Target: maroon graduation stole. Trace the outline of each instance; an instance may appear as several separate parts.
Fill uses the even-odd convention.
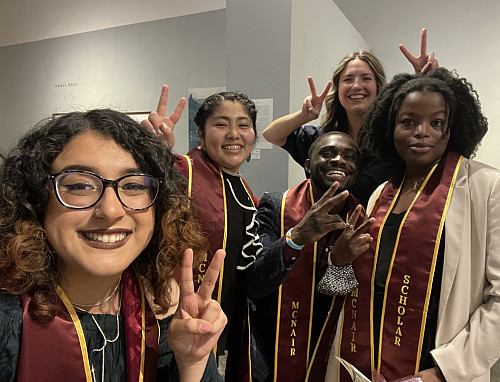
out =
[[[22,338],[17,381],[22,382],[40,381],[61,382],[92,382],[92,377],[85,338],[81,324],[76,312],[68,298],[62,289],[58,287],[56,291],[59,297],[54,296],[55,302],[59,304],[60,310],[53,320],[47,325],[41,325],[34,320],[28,310],[31,297],[24,295],[20,296],[23,315]],[[156,381],[156,376],[158,364],[158,350],[159,330],[157,321],[145,297],[142,285],[132,270],[126,270],[122,276],[122,312],[126,349],[127,382],[136,382],[140,381],[151,382]]]
[[[175,167],[188,179],[188,195],[195,201],[200,222],[204,235],[210,243],[210,251],[205,255],[203,260],[194,273],[195,291],[199,288],[210,263],[217,249],[226,249],[227,233],[226,190],[221,169],[202,152],[201,147],[197,147],[183,156],[176,155]],[[225,268],[223,263],[212,297],[221,304],[222,298],[222,286]],[[252,201],[254,207],[258,204],[258,200],[252,193],[249,186],[244,179],[239,178]],[[214,353],[217,354],[217,344],[214,349]],[[245,361],[250,362],[249,358]],[[227,270],[231,272],[235,270]]]
[[[332,339],[336,323],[342,306],[343,298],[332,298],[330,310],[319,337],[316,346],[312,349],[311,337],[316,279],[317,255],[317,242],[303,248],[289,275],[279,288],[274,367],[274,381],[324,381]],[[310,180],[306,180],[286,192],[282,200],[281,215],[281,236],[283,237],[288,230],[298,224],[313,205],[314,201]],[[350,198],[351,211],[355,208],[356,203]],[[334,236],[328,245],[332,245],[335,239]]]
[[[221,169],[206,156],[199,146],[184,156],[180,156],[176,155],[176,168],[185,176],[188,181],[188,195],[195,201],[199,218],[204,235],[209,240],[210,246],[210,251],[205,256],[202,262],[196,270],[194,275],[195,289],[199,288],[210,263],[217,249],[226,249],[227,231],[226,190]],[[216,287],[214,289],[213,296],[220,304],[221,300],[222,286],[224,271],[224,264],[220,272]],[[252,194],[248,185],[244,179],[240,178],[255,207],[258,201]]]
[[[419,368],[423,338],[436,261],[445,220],[459,167],[463,158],[457,154],[450,152],[437,164],[430,171],[404,217],[398,232],[389,270],[382,313],[378,354],[378,363],[374,366],[373,337],[373,303],[375,270],[379,253],[380,237],[385,223],[400,193],[400,184],[393,178],[386,184],[374,206],[372,216],[376,219],[369,232],[375,240],[367,251],[352,263],[360,286],[346,298],[340,338],[340,357],[351,363],[365,375],[370,377],[373,369],[381,373],[388,381],[415,374]],[[351,381],[350,377],[340,365],[340,381]]]

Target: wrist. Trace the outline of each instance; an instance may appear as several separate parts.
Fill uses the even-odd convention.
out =
[[[314,120],[314,117],[312,120],[310,117],[309,112],[306,108],[306,110],[302,109],[303,110],[299,111],[296,117],[297,117],[297,125],[302,126]]]
[[[286,242],[288,246],[294,249],[298,250],[302,250],[302,249],[304,246],[304,244],[299,244],[297,243],[292,239],[293,231],[294,228],[290,228],[287,232],[285,236]],[[297,240],[297,238],[294,234],[294,239]]]
[[[182,382],[187,381],[185,382],[196,381],[201,380],[206,367],[208,361],[209,355],[208,355],[199,360],[185,360],[181,361],[176,358],[177,368],[179,373],[180,381]]]

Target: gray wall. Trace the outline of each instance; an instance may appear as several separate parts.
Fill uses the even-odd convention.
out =
[[[334,0],[356,30],[366,39],[373,51],[383,62],[389,79],[396,73],[413,70],[398,49],[398,43],[404,43],[412,53],[418,54],[420,50],[420,30],[424,27],[428,27],[428,52],[435,52],[441,66],[458,71],[459,75],[470,81],[479,95],[483,111],[489,121],[489,130],[478,150],[476,159],[500,169],[500,158],[498,147],[500,136],[500,110],[499,106],[500,96],[497,90],[500,84],[500,80],[496,74],[500,68],[500,46],[497,41],[500,34],[500,24],[498,20],[500,13],[500,1],[478,1],[460,0],[446,1],[424,0],[415,1],[403,0],[386,0],[382,1],[364,0]]]
[[[96,107],[110,107],[123,111],[147,111],[156,108],[162,84],[167,83],[170,87],[170,110],[174,107],[180,98],[187,95],[188,88],[225,86],[226,76],[225,60],[226,54],[226,26],[225,10],[221,10],[138,24],[0,48],[0,114],[2,118],[0,129],[0,150],[3,154],[26,129],[42,118],[48,117],[55,112],[65,112]],[[184,114],[176,129],[178,151],[184,153],[187,148],[187,113]],[[68,87],[68,83],[77,83],[77,87]],[[55,87],[62,84],[66,87]]]
[[[285,114],[288,109],[289,92],[290,0],[267,4],[263,1],[252,2],[251,6],[240,0],[228,1],[228,10],[213,11],[39,41],[0,48],[0,113],[2,120],[0,127],[0,153],[5,154],[24,132],[38,121],[54,113],[108,106],[121,111],[150,111],[156,108],[161,87],[165,83],[169,85],[169,111],[173,110],[181,96],[187,96],[189,88],[221,87],[246,92],[251,98],[275,98],[275,113]],[[242,167],[242,173],[249,182],[256,196],[260,197],[265,190],[284,190],[287,186],[287,154],[281,150],[262,150],[262,159],[252,161]],[[176,128],[176,152],[183,154],[188,151],[188,114],[186,109]],[[254,21],[257,17],[267,28]]]
[[[291,21],[291,0],[268,1],[264,0],[227,0],[226,6],[227,18],[227,88],[231,90],[241,90],[245,92],[252,98],[274,98],[274,117],[288,113],[289,107],[290,81],[290,43]],[[284,150],[277,148],[269,150],[261,150],[261,159],[252,161],[242,167],[241,171],[245,178],[250,184],[255,195],[259,197],[266,191],[284,191],[288,186],[288,155]]]

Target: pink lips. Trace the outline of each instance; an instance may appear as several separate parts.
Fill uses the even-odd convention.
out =
[[[432,148],[433,147],[427,144],[417,143],[419,144],[414,144],[410,145],[410,149],[413,153],[422,154],[429,152]]]

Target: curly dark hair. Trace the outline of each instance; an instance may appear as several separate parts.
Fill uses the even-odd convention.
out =
[[[68,143],[76,136],[88,131],[94,131],[114,141],[133,156],[141,171],[162,181],[157,199],[154,203],[156,224],[152,238],[145,250],[137,257],[133,264],[136,270],[149,281],[155,302],[159,307],[159,313],[163,313],[174,304],[171,297],[171,280],[175,268],[181,261],[185,249],[192,247],[198,262],[208,247],[206,239],[201,236],[198,223],[193,212],[193,205],[187,196],[185,178],[173,167],[174,159],[170,151],[148,130],[123,113],[107,109],[84,112],[74,112],[63,116],[42,121],[25,135],[7,157],[0,171],[0,290],[16,295],[25,294],[31,295],[30,312],[40,321],[50,321],[58,311],[53,302],[55,288],[60,278],[60,260],[48,242],[43,225],[44,217],[51,189],[47,186],[52,164]]]
[[[194,118],[194,120],[200,131],[202,137],[205,137],[205,125],[207,120],[224,101],[228,101],[239,102],[245,109],[251,118],[255,135],[257,137],[256,123],[257,113],[257,109],[254,102],[246,95],[240,92],[220,92],[207,97],[198,110]]]
[[[368,157],[374,155],[386,160],[392,161],[396,164],[403,165],[402,160],[397,153],[394,142],[394,132],[397,114],[404,99],[412,92],[429,93],[438,93],[442,95],[449,110],[448,127],[450,134],[447,150],[456,152],[468,158],[473,156],[481,140],[488,130],[487,118],[482,114],[479,98],[472,86],[465,78],[460,78],[456,72],[451,72],[443,67],[431,71],[428,75],[398,74],[379,93],[373,104],[367,112],[363,126],[360,132],[359,142],[363,156]]]
[[[350,53],[341,60],[334,71],[332,77],[332,90],[325,99],[326,114],[325,115],[322,122],[322,129],[323,133],[337,130],[348,134],[348,120],[345,108],[340,103],[338,92],[340,77],[342,73],[350,62],[356,59],[359,59],[367,63],[371,70],[373,71],[378,91],[386,84],[386,76],[382,65],[378,58],[371,53],[365,50],[362,50]]]

